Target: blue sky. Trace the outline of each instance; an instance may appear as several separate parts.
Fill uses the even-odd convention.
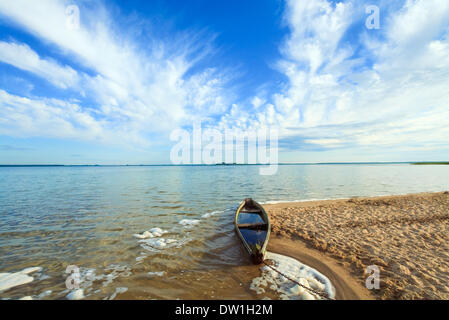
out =
[[[200,120],[206,128],[252,130],[268,128],[279,131],[279,161],[284,162],[391,161],[449,160],[449,4],[446,0],[350,1],[280,1],[208,1],[204,0],[184,1],[112,1],[2,0],[0,4],[0,164],[114,164],[169,163],[170,150],[175,143],[168,138],[175,128],[188,128]],[[369,29],[365,26],[367,5],[377,5],[380,13],[380,29]],[[73,25],[73,12],[66,9],[75,5],[79,10],[79,25]]]

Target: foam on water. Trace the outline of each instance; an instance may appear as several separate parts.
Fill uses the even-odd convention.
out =
[[[151,238],[160,237],[164,234],[169,232],[165,230],[163,230],[160,228],[153,228],[148,231],[145,231],[141,234],[134,234],[134,237],[141,239],[146,239]]]
[[[72,291],[65,297],[69,300],[80,300],[85,298],[84,294],[84,290],[82,289],[76,289]]]
[[[157,238],[159,239],[149,239],[139,240],[141,247],[148,251],[153,252],[159,252],[165,249],[174,248],[179,248],[190,241],[191,239],[187,238],[179,240],[173,239]],[[140,261],[141,261],[139,257],[135,260]]]
[[[83,299],[90,296],[92,292],[95,293],[99,290],[93,290],[98,288],[97,282],[101,281],[101,285],[103,288],[111,285],[116,278],[123,277],[128,277],[132,274],[131,269],[128,265],[114,264],[110,264],[104,269],[104,273],[97,275],[96,273],[96,269],[92,268],[88,268],[80,267],[79,270],[80,275],[79,282],[79,289],[69,290],[67,289],[62,292],[67,293],[66,298],[70,300],[76,300]]]
[[[160,271],[158,272],[148,272],[147,274],[151,276],[163,276],[165,273],[165,271]]]
[[[167,248],[173,247],[175,242],[181,243],[180,241],[172,239],[153,239],[158,238],[169,232],[157,227],[144,232],[141,234],[134,234],[133,236],[141,240],[141,246],[150,251],[159,250]],[[178,223],[186,228],[190,228],[198,224],[202,221],[198,219],[182,219]],[[207,219],[223,211],[213,211],[204,214],[200,217],[203,219]],[[138,257],[136,261],[140,261],[142,257]],[[187,240],[183,243],[188,242]]]
[[[38,295],[32,296],[25,296],[21,298],[18,299],[20,300],[40,300],[52,294],[52,290],[47,290]]]
[[[183,225],[185,227],[190,227],[196,225],[200,223],[200,220],[192,219],[184,219],[180,221],[179,224]]]
[[[147,231],[146,231],[141,234],[134,234],[134,237],[138,238],[141,247],[147,251],[159,253],[163,250],[171,248],[179,248],[190,241],[191,239],[187,238],[181,239],[163,238],[162,235],[169,233],[174,233],[171,231],[167,231],[160,228],[153,228]],[[200,222],[199,220],[191,220],[185,219],[179,222],[179,223],[186,226],[191,226],[196,224]],[[141,263],[148,255],[144,253],[136,258],[137,263]]]
[[[206,213],[202,215],[203,216],[201,217],[206,219],[211,217],[217,214],[223,212],[221,211],[215,211],[207,213]]]
[[[110,273],[103,275],[103,276],[105,280],[102,284],[104,288],[105,287],[112,283],[116,278],[121,277],[128,277],[132,275],[131,269],[128,265],[110,264],[105,270],[105,271]]]
[[[155,249],[162,249],[173,244],[177,242],[177,240],[173,239],[168,239],[160,238],[158,239],[148,239],[138,241],[143,244],[140,245],[145,248],[149,246]]]
[[[50,295],[51,295],[52,291],[53,290],[47,290],[45,291],[40,294],[39,294],[37,298],[40,299],[42,299]]]
[[[302,285],[309,288],[326,293],[328,297],[335,298],[335,290],[329,279],[316,270],[290,257],[285,256],[269,252],[267,252],[266,259],[273,261],[275,268],[284,274],[295,280]],[[253,279],[250,288],[260,295],[269,292],[273,292],[282,299],[289,300],[311,300],[320,299],[322,298],[287,279],[267,266],[261,267],[262,275]]]
[[[34,272],[38,272],[42,271],[42,268],[40,267],[28,267],[30,268],[26,268],[19,273],[27,274],[34,273]]]
[[[43,269],[40,267],[31,267],[15,273],[0,273],[0,292],[7,290],[14,287],[32,282],[35,278],[29,275],[29,274],[41,271]]]
[[[159,252],[164,249],[175,247],[179,247],[188,241],[184,241],[174,239],[170,239],[162,238],[163,235],[169,232],[160,228],[156,227],[151,229],[140,234],[134,234],[134,237],[138,238],[141,247],[147,251],[154,252]],[[200,221],[198,220],[189,220],[185,219],[180,222],[180,224],[196,224],[192,221]],[[144,255],[136,258],[136,261],[140,263],[144,259],[148,256]]]

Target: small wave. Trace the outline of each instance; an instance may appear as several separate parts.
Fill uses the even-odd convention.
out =
[[[171,210],[184,208],[182,204],[176,205],[178,204],[171,204],[169,205],[153,205],[149,206],[150,208],[157,209],[166,209]]]
[[[266,258],[275,262],[274,268],[294,279],[303,286],[326,293],[328,297],[335,298],[335,290],[329,279],[316,270],[292,258],[274,253],[268,252]],[[260,277],[254,278],[249,288],[253,290],[258,294],[262,294],[269,291],[273,292],[283,300],[293,300],[297,299],[304,300],[313,300],[321,298],[302,287],[292,282],[267,266],[261,268],[262,274]]]

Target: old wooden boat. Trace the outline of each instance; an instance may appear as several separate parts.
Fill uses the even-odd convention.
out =
[[[236,211],[235,218],[235,229],[238,236],[241,240],[246,250],[249,254],[253,263],[256,264],[260,264],[263,262],[270,234],[271,228],[269,218],[263,207],[255,201],[247,197],[239,206]]]

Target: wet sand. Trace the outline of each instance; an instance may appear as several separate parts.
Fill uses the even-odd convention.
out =
[[[449,191],[438,193],[425,193],[412,195],[320,201],[284,203],[264,205],[271,218],[272,228],[272,237],[268,250],[293,257],[315,268],[331,279],[337,290],[337,299],[449,299]],[[377,265],[380,270],[380,289],[369,290],[365,289],[365,268],[370,265]]]
[[[308,248],[303,242],[288,239],[284,237],[271,237],[269,243],[268,250],[277,253],[294,258],[303,263],[315,269],[327,277],[332,283],[336,290],[336,300],[366,300],[375,299],[368,290],[359,283],[355,278],[351,276],[349,272],[335,261],[321,252]]]

